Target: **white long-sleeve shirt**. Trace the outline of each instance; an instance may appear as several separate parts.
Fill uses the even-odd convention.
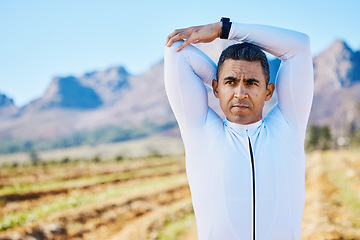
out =
[[[202,52],[193,46],[189,45],[179,52],[175,51],[181,42],[174,43],[170,48],[166,48],[165,59],[165,86],[169,101],[179,125],[186,152],[186,170],[191,191],[193,205],[197,224],[199,240],[265,240],[283,240],[300,239],[305,193],[305,161],[304,144],[305,132],[313,96],[313,73],[309,39],[307,35],[294,31],[261,25],[243,24],[233,23],[228,38],[252,43],[279,58],[282,62],[278,72],[275,84],[279,101],[263,119],[255,123],[247,125],[236,124],[222,119],[208,106],[207,93],[204,83],[210,86],[212,80],[216,78],[216,64]]]

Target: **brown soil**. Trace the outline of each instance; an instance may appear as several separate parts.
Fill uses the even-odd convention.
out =
[[[329,180],[329,175],[331,170],[328,166],[328,161],[338,160],[336,167],[345,173],[352,169],[355,171],[353,182],[354,190],[360,193],[360,174],[355,174],[360,172],[360,158],[344,158],[345,153],[337,152],[329,152],[333,159],[326,159],[321,152],[309,154],[307,157],[306,168],[306,195],[302,226],[302,233],[301,240],[353,240],[360,239],[360,230],[353,226],[351,210],[344,205],[339,198],[339,190],[335,183]],[[186,240],[193,240],[197,239],[196,227],[195,224],[192,231],[191,229],[185,237]]]
[[[36,239],[95,239],[100,237],[100,239],[108,239],[102,237],[118,234],[120,230],[129,225],[141,216],[146,215],[157,210],[159,208],[165,208],[169,205],[184,199],[189,199],[190,193],[187,182],[170,187],[161,189],[157,189],[132,196],[123,197],[111,199],[103,203],[88,204],[75,209],[71,209],[54,215],[50,218],[34,223],[30,223],[25,226],[17,227],[0,235],[5,237],[0,239],[6,239],[5,235],[10,239],[32,239],[33,236]],[[192,210],[190,201],[189,206]]]
[[[86,177],[91,177],[97,175],[102,175],[120,172],[124,172],[145,169],[151,167],[162,166],[170,164],[174,164],[174,162],[182,162],[182,158],[180,161],[172,159],[168,160],[162,159],[160,161],[155,159],[140,159],[138,160],[124,160],[118,163],[114,162],[103,162],[99,163],[87,162],[74,163],[61,165],[39,166],[35,167],[20,167],[17,169],[6,169],[4,170],[0,169],[0,187],[10,186],[18,184],[29,184],[34,183],[38,184],[53,181],[60,181],[76,179]]]
[[[184,173],[185,171],[183,167],[177,162],[170,163],[142,166],[136,169],[131,169],[134,171],[145,169],[152,169],[156,170],[156,169],[169,166],[170,168],[173,164],[174,167],[163,173],[156,173],[150,174],[135,178],[131,177],[123,179],[115,179],[111,181],[105,182],[100,182],[93,184],[82,186],[67,187],[53,190],[26,193],[18,194],[12,194],[4,195],[0,197],[0,204],[2,207],[0,210],[0,216],[21,210],[23,211],[28,209],[37,207],[50,202],[55,198],[59,199],[66,198],[72,191],[81,192],[84,194],[91,192],[95,194],[97,192],[101,191],[102,189],[115,184],[120,186],[122,183],[134,180],[144,180],[160,176],[168,176],[173,174]],[[130,172],[130,170],[128,169],[123,172]]]
[[[303,217],[302,234],[302,240],[310,240],[317,239],[322,240],[339,239],[343,240],[360,239],[360,231],[355,229],[352,225],[351,218],[351,209],[345,206],[341,201],[339,189],[334,182],[329,180],[330,178],[332,169],[328,166],[330,161],[339,161],[335,156],[333,159],[326,159],[322,153],[315,153],[307,158],[306,177],[306,199]],[[338,162],[335,164],[339,164],[342,162]]]
[[[87,204],[64,211],[58,212],[45,219],[28,223],[23,226],[19,226],[0,233],[0,239],[55,239],[122,239],[126,240],[147,239],[158,239],[157,234],[168,222],[175,221],[182,218],[192,211],[190,192],[186,181],[167,186],[157,187],[147,191],[139,192],[130,195],[108,199],[106,201]],[[319,152],[308,154],[306,165],[306,196],[302,227],[302,240],[341,240],[360,239],[360,229],[356,229],[354,224],[360,219],[348,205],[342,201],[341,194],[342,190],[334,179],[332,173],[337,170],[349,177],[351,184],[348,188],[357,193],[360,200],[360,159],[354,155],[336,152],[325,154]],[[114,181],[75,188],[70,191],[78,191],[82,194],[97,194],[107,187],[119,188],[133,181],[136,188],[136,182],[144,182],[156,177],[165,179],[169,176],[185,175],[185,170],[183,166],[166,173],[123,181]],[[44,193],[34,193],[37,197],[25,199],[7,199],[6,208],[0,210],[5,214],[13,203],[18,204],[19,209],[38,206],[59,198],[68,196],[70,190],[64,189],[51,190]],[[197,240],[196,224],[192,225],[176,240]],[[330,164],[334,159],[339,160],[332,165]],[[137,169],[145,168],[145,164],[139,167]],[[148,164],[148,168],[154,167]]]

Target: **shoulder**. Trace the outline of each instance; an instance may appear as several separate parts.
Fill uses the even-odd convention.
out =
[[[305,133],[301,132],[298,128],[294,128],[287,119],[286,117],[280,109],[278,104],[275,104],[273,107],[265,117],[264,120],[265,125],[267,126],[268,130],[273,131],[275,131],[284,136],[300,138],[302,139],[305,137]]]
[[[206,121],[204,125],[200,127],[192,128],[181,129],[181,133],[187,157],[203,158],[206,154],[207,150],[211,144],[212,145],[223,131],[224,127],[223,125],[223,121],[214,110],[209,107],[208,110]]]
[[[264,121],[265,125],[270,129],[268,130],[274,130],[276,129],[281,132],[287,131],[292,129],[288,121],[277,103],[272,108],[264,118]]]
[[[216,130],[220,130],[223,129],[223,119],[210,107],[208,107],[205,123],[201,127],[189,128],[180,129],[183,136],[184,135],[200,135],[204,136],[205,132],[211,134],[212,132],[216,132]]]
[[[269,124],[279,124],[283,125],[284,124],[289,125],[287,120],[283,113],[282,112],[280,108],[278,103],[276,104],[275,104],[267,114],[264,119],[265,122]]]

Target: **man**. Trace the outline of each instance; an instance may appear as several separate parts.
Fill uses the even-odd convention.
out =
[[[313,79],[312,60],[308,36],[299,32],[261,25],[231,23],[228,19],[222,19],[222,22],[177,30],[168,36],[165,57],[165,86],[169,101],[179,125],[186,152],[186,167],[197,224],[199,239],[226,240],[261,240],[265,239],[276,240],[300,239],[305,190],[305,163],[304,142],[306,127],[312,102],[313,90]],[[210,42],[219,37],[247,42],[228,47],[221,55],[218,67],[203,53],[189,43]],[[269,82],[269,73],[267,60],[260,48],[276,56],[282,61],[275,84]],[[224,121],[208,106],[205,84],[212,85],[215,94],[226,117]],[[263,119],[262,113],[264,102],[270,100],[276,85],[278,102]]]

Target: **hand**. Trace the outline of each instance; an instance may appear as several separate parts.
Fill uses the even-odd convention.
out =
[[[166,46],[169,47],[175,42],[183,39],[185,40],[179,47],[176,51],[178,52],[180,51],[186,46],[191,43],[206,43],[211,42],[217,38],[220,37],[221,33],[222,24],[221,22],[217,22],[217,23],[210,24],[180,29],[174,31],[167,37]]]

